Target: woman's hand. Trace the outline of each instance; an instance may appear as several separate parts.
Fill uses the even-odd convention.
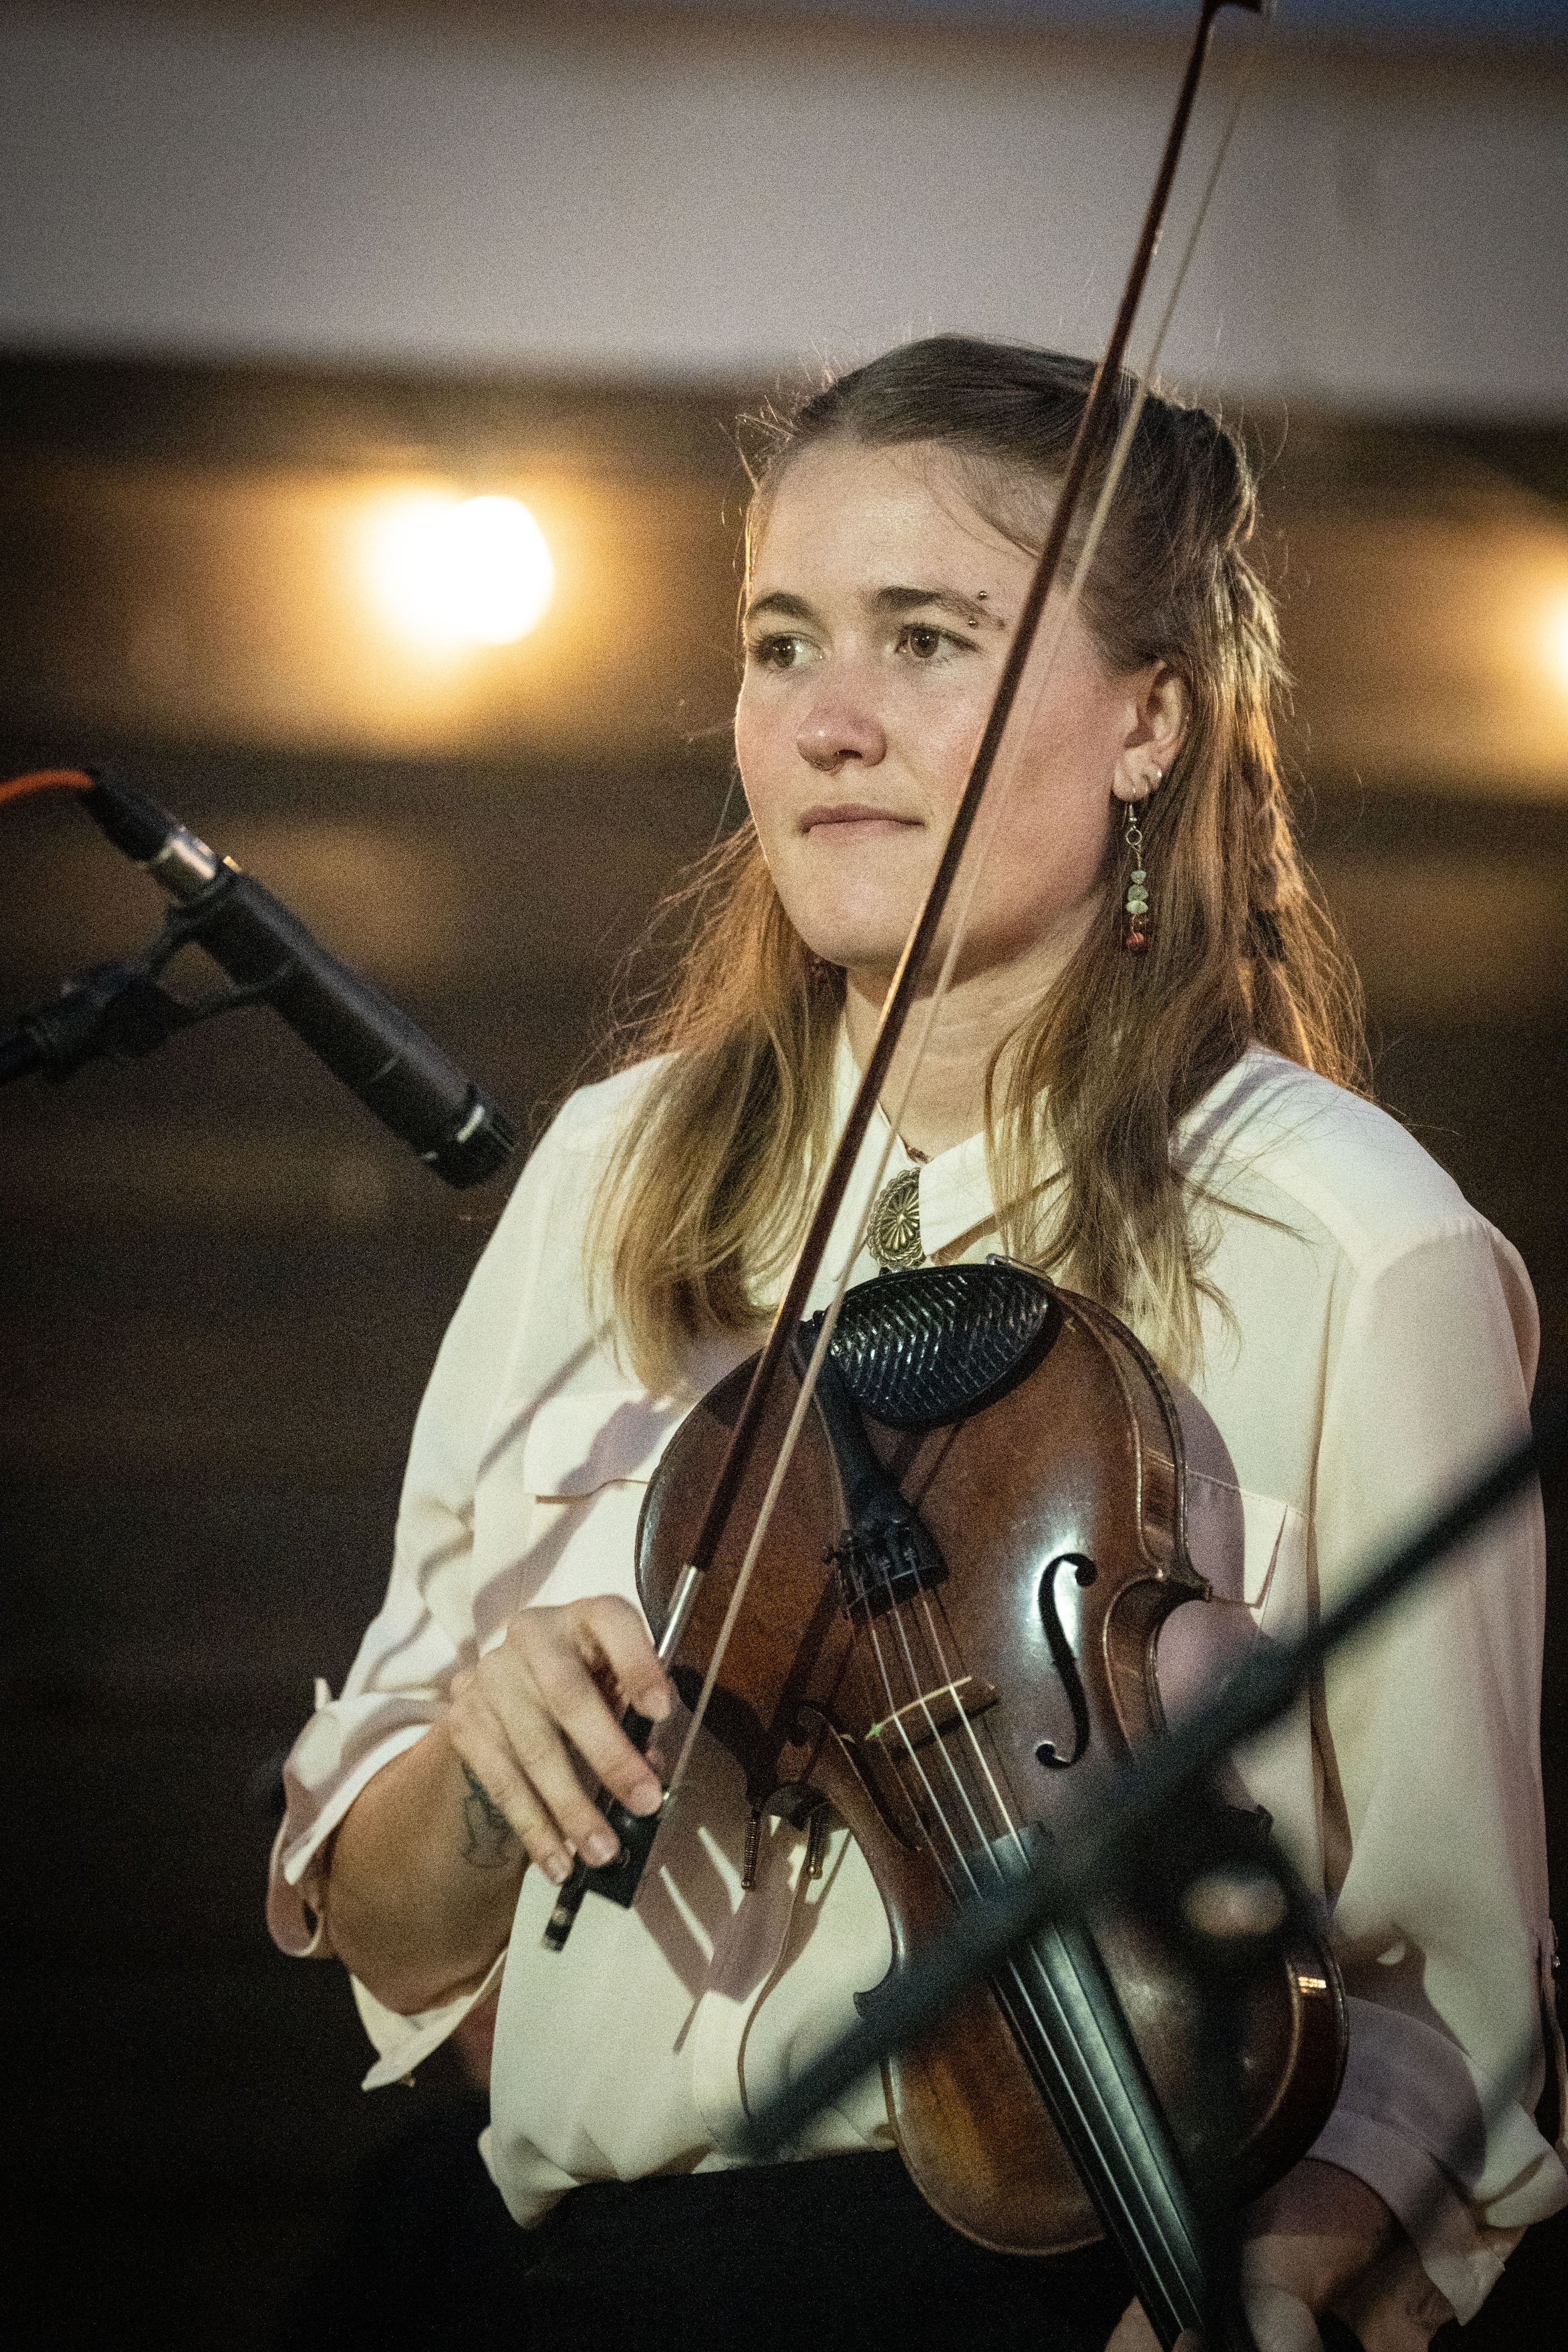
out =
[[[1350,2291],[1386,2250],[1398,2226],[1384,2201],[1359,2179],[1333,2165],[1307,2158],[1249,2210],[1242,2270],[1244,2302],[1260,2352],[1322,2352],[1314,2315],[1329,2310]],[[1124,2314],[1106,2352],[1157,2352],[1157,2341],[1139,2304]],[[1191,2347],[1184,2335],[1180,2352],[1197,2352],[1197,2339]]]
[[[531,1858],[558,1884],[568,1875],[574,1853],[612,1859],[617,1841],[584,1790],[580,1769],[602,1780],[632,1811],[653,1812],[662,1797],[654,1773],[620,1730],[616,1717],[630,1705],[659,1722],[674,1701],[639,1612],[621,1597],[601,1596],[562,1606],[525,1610],[510,1619],[503,1642],[453,1682],[450,1706],[413,1746],[381,1769],[355,1799],[329,1847],[327,1870],[313,1896],[322,1909],[329,1946],[384,2005],[407,2014],[423,2013],[472,1987],[486,1972],[510,1934],[523,1869]]]
[[[1322,2340],[1311,2310],[1295,2296],[1268,2289],[1258,2292],[1249,2291],[1245,2298],[1247,2316],[1259,2352],[1323,2352]],[[1138,2302],[1128,2307],[1111,2339],[1106,2352],[1159,2352],[1158,2341]],[[1204,2352],[1204,2339],[1197,2331],[1186,2329],[1178,2337],[1173,2352]]]
[[[589,1797],[573,1756],[632,1813],[650,1815],[662,1801],[662,1786],[648,1763],[619,1728],[618,1717],[630,1706],[656,1723],[667,1717],[675,1697],[639,1612],[623,1598],[601,1596],[558,1606],[524,1609],[511,1618],[503,1642],[454,1680],[446,1730],[477,1801],[502,1816],[533,1861],[556,1884],[565,1881],[577,1853],[596,1865],[614,1860],[620,1843]]]

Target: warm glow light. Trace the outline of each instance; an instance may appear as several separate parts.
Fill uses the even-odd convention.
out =
[[[522,637],[540,621],[554,593],[555,572],[549,547],[532,514],[517,499],[487,495],[461,501],[434,491],[406,496],[386,513],[375,534],[372,561],[379,592],[403,629],[431,645],[509,644]]]
[[[1561,685],[1568,689],[1568,597],[1559,603],[1549,622],[1546,640],[1548,653]]]

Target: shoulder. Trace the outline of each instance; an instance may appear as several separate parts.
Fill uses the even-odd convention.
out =
[[[1434,1386],[1492,1387],[1511,1399],[1527,1392],[1535,1362],[1539,1327],[1533,1292],[1521,1257],[1407,1130],[1377,1106],[1265,1049],[1252,1048],[1181,1123],[1176,1158],[1199,1200],[1218,1219],[1213,1268],[1218,1289],[1246,1328],[1281,1342],[1313,1379],[1320,1362],[1351,1366],[1359,1391],[1385,1381],[1429,1400]],[[1461,1458],[1474,1444],[1462,1434],[1453,1440]]]
[[[416,1433],[416,1451],[448,1423],[480,1427],[497,1395],[517,1397],[565,1377],[562,1368],[578,1356],[598,1370],[571,1375],[595,1379],[603,1390],[625,1383],[617,1370],[605,1368],[584,1251],[601,1176],[642,1106],[659,1065],[647,1062],[570,1095],[528,1157],[469,1277],[461,1303],[445,1334]]]
[[[608,1160],[643,1109],[659,1078],[669,1066],[669,1056],[661,1056],[631,1066],[597,1083],[577,1089],[566,1099],[533,1156],[549,1163],[560,1160]]]
[[[1436,1241],[1464,1238],[1513,1259],[1513,1251],[1469,1202],[1452,1178],[1399,1122],[1377,1106],[1265,1049],[1254,1047],[1229,1071],[1183,1121],[1178,1149],[1182,1165],[1193,1181],[1222,1201],[1241,1192],[1246,1208],[1276,1217],[1294,1229],[1312,1226],[1361,1274]]]
[[[499,1219],[497,1238],[529,1225],[544,1213],[587,1213],[594,1186],[643,1110],[652,1089],[668,1062],[663,1057],[630,1066],[597,1083],[575,1090],[559,1108],[527,1160]]]
[[[638,1116],[662,1063],[651,1060],[621,1072],[600,1083],[576,1090],[560,1108],[530,1154],[498,1216],[470,1283],[460,1322],[487,1300],[509,1303],[542,1263],[576,1265],[601,1175],[611,1163],[614,1150]]]

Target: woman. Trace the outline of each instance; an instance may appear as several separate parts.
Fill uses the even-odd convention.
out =
[[[650,1055],[567,1104],[524,1176],[444,1343],[414,1441],[387,1603],[340,1697],[301,1737],[281,1844],[274,1931],[290,1948],[336,1951],[384,2056],[371,2081],[402,2076],[500,1977],[489,2163],[514,2217],[538,2229],[534,2324],[674,2325],[674,2298],[701,2342],[741,2341],[808,2317],[826,2343],[863,2338],[873,2319],[946,2342],[961,2311],[996,2340],[1121,2351],[1151,2342],[1104,2248],[1047,2263],[982,2255],[907,2189],[877,2085],[863,2085],[810,2132],[801,2163],[734,2169],[747,2105],[833,2036],[888,1960],[885,1922],[862,1861],[841,1829],[805,1864],[803,1836],[772,1823],[749,1891],[740,1882],[745,1798],[725,1755],[706,1743],[635,1907],[589,1902],[566,1953],[540,1950],[540,1930],[574,1854],[606,1859],[615,1843],[583,1785],[601,1781],[636,1812],[656,1806],[659,1783],[616,1727],[629,1704],[662,1722],[673,1706],[632,1582],[635,1512],[659,1451],[694,1398],[757,1346],[964,782],[1087,390],[1086,366],[1050,355],[945,337],[896,351],[805,401],[760,469],[751,521],[737,755],[751,823],[718,854],[703,919]],[[881,1256],[976,1260],[1002,1248],[1113,1307],[1182,1383],[1196,1559],[1224,1597],[1172,1628],[1172,1689],[1203,1663],[1178,1657],[1174,1628],[1285,1632],[1522,1422],[1533,1363],[1533,1304],[1511,1247],[1466,1206],[1449,1179],[1354,1090],[1360,1070],[1353,989],[1291,840],[1273,738],[1281,671],[1269,599],[1244,551],[1253,518],[1247,465],[1232,437],[1201,411],[1151,398],[1141,419],[1080,607],[1047,613],[951,985],[922,1055],[900,1048],[883,1104],[895,1117],[902,1247]],[[1467,2317],[1518,2234],[1568,2194],[1529,2111],[1542,2084],[1542,1994],[1550,1951],[1534,1715],[1542,1589],[1539,1508],[1521,1507],[1243,1760],[1260,1801],[1332,1917],[1352,2000],[1351,2057],[1343,2096],[1312,2155],[1247,2217],[1255,2324],[1266,2347],[1311,2342],[1307,2311],[1352,2318],[1369,2349],[1420,2345],[1451,2311]],[[852,1256],[857,1279],[878,1261],[856,1247],[873,1164],[873,1134],[827,1256],[814,1306]]]

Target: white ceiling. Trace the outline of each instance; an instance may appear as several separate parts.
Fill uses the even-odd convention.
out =
[[[1179,63],[1178,43],[986,27],[965,34],[802,17],[589,10],[118,8],[0,5],[0,346],[519,369],[578,375],[751,379],[864,354],[896,338],[948,326],[1092,350],[1103,336],[1155,161]],[[1219,394],[1323,400],[1354,409],[1560,416],[1568,333],[1568,66],[1562,55],[1404,53],[1294,44],[1238,16],[1227,25],[1166,255],[1177,252],[1245,55],[1257,55],[1253,83],[1165,356],[1167,373]]]

